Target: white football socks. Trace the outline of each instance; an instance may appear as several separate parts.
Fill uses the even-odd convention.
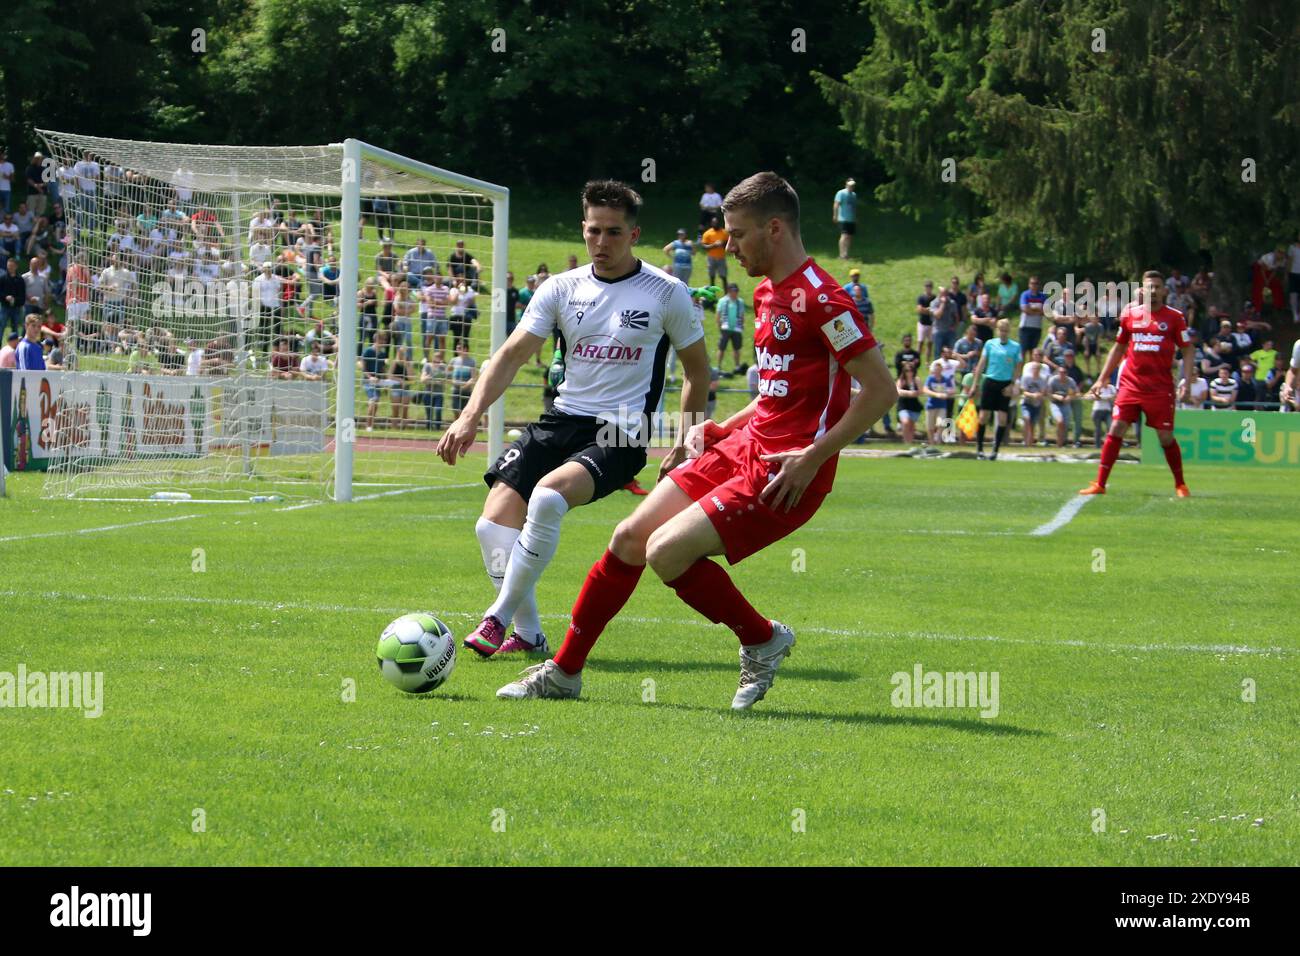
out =
[[[475,526],[485,570],[496,593],[500,593],[506,568],[516,541],[520,535],[520,530],[498,524],[480,516]],[[514,630],[526,641],[536,644],[541,640],[542,632],[534,588],[530,589],[513,614]]]
[[[563,516],[570,508],[562,494],[550,488],[539,487],[534,489],[529,502],[526,522],[511,551],[506,565],[502,586],[496,601],[486,613],[504,622],[518,610],[529,595],[534,595],[536,584],[557,550]]]

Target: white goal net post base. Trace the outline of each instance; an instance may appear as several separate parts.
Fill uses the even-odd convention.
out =
[[[240,497],[259,490],[289,497],[352,499],[356,488],[399,489],[438,485],[431,430],[455,418],[451,367],[431,376],[426,364],[452,359],[459,338],[480,358],[493,354],[505,340],[509,190],[356,140],[320,146],[249,147],[139,142],[38,129],[47,146],[46,179],[55,185],[67,222],[55,291],[63,298],[61,342],[66,406],[100,407],[85,447],[86,429],[59,431],[56,421],[28,421],[32,458],[47,470],[46,495],[136,497],[173,491],[198,497]],[[181,391],[187,396],[220,396],[205,414],[201,448],[186,448],[181,467],[161,467],[170,436],[148,434],[148,423],[175,424],[174,417],[121,414],[103,377],[135,378],[136,402],[145,383],[154,395]],[[487,448],[495,458],[503,448],[504,398],[488,411]],[[307,364],[314,344],[321,344],[328,370],[315,377]],[[305,436],[317,421],[320,432],[310,441],[280,441],[282,426]],[[383,358],[358,369],[362,348],[372,348]],[[284,338],[289,355],[273,355]],[[133,433],[114,433],[122,421]]]

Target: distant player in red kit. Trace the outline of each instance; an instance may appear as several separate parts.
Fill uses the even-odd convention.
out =
[[[608,549],[590,570],[572,612],[572,623],[555,658],[529,668],[521,679],[498,690],[501,698],[578,697],[586,657],[605,627],[631,596],[646,564],[691,607],[713,623],[725,623],[739,637],[741,676],[731,707],[744,710],[763,697],[796,639],[792,629],[759,613],[740,592],[726,571],[708,556],[723,555],[733,565],[790,534],[811,519],[832,487],[839,450],[868,429],[897,399],[896,386],[870,329],[838,282],[808,256],[801,241],[798,195],[783,178],[767,171],[750,177],[731,190],[723,203],[728,250],[751,276],[764,276],[755,293],[755,344],[760,377],[759,398],[721,424],[708,420],[687,431],[686,456],[615,530]],[[859,394],[850,401],[850,377],[862,385]]]
[[[1156,429],[1167,461],[1172,472],[1178,497],[1190,497],[1190,492],[1184,480],[1180,447],[1172,434],[1175,400],[1185,400],[1187,392],[1197,377],[1194,349],[1182,313],[1165,305],[1166,289],[1163,277],[1158,271],[1147,271],[1143,277],[1143,302],[1129,304],[1121,314],[1116,340],[1089,394],[1092,399],[1099,398],[1099,388],[1108,381],[1116,365],[1123,360],[1110,430],[1102,445],[1101,460],[1096,480],[1080,491],[1082,495],[1104,494],[1108,477],[1122,446],[1122,440],[1130,424],[1145,415],[1147,426]],[[1182,352],[1183,387],[1176,397],[1171,370],[1178,349]]]

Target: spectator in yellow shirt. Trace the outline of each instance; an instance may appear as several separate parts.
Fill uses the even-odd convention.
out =
[[[719,217],[715,216],[710,220],[710,228],[705,231],[702,236],[702,248],[707,251],[707,262],[709,285],[725,284],[727,277],[726,253],[725,248],[730,235],[721,225]]]

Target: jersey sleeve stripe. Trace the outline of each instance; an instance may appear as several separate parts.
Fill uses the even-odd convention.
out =
[[[827,385],[827,398],[818,421],[818,428],[813,440],[819,439],[827,430],[827,419],[833,398],[835,384],[839,367],[834,354],[828,354]]]
[[[643,409],[642,423],[648,423],[657,410],[663,390],[666,365],[667,353],[670,343],[667,335],[663,335],[660,340],[656,349],[650,385],[646,393]],[[650,436],[639,436],[648,438]]]

